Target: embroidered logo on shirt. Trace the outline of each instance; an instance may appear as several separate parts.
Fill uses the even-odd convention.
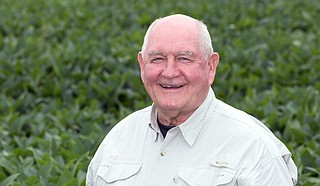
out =
[[[228,166],[229,164],[230,163],[226,161],[222,161],[218,160],[216,162],[215,160],[215,165],[222,166]]]

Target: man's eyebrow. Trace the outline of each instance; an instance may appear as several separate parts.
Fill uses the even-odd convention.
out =
[[[177,53],[176,56],[182,55],[193,56],[194,56],[192,52],[188,51],[181,51]]]
[[[153,51],[147,54],[150,56],[161,55],[163,55],[163,53],[159,52],[155,52]]]
[[[181,56],[183,55],[192,57],[195,55],[190,51],[182,51],[175,53],[174,56]],[[152,51],[148,53],[148,56],[155,56],[159,55],[164,56],[166,55],[161,52],[153,51]]]

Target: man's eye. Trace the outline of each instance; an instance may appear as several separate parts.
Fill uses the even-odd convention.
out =
[[[188,63],[192,62],[192,60],[188,58],[184,57],[182,57],[178,58],[178,60],[179,62]]]
[[[160,58],[155,58],[151,59],[151,62],[156,63],[160,63],[165,61],[165,58],[162,58],[158,57]]]

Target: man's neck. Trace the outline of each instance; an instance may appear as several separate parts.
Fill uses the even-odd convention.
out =
[[[174,112],[171,111],[167,112],[163,112],[160,110],[158,110],[158,121],[164,125],[169,126],[176,126],[182,124],[184,122],[192,115],[194,111],[186,113]]]

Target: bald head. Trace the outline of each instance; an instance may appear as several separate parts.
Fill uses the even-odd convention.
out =
[[[196,35],[198,39],[196,44],[200,47],[199,48],[206,59],[213,53],[213,47],[212,49],[211,39],[208,31],[206,25],[202,22],[189,16],[184,15],[180,14],[176,14],[172,15],[155,20],[149,27],[145,35],[144,40],[141,51],[142,52],[142,56],[144,57],[147,50],[150,38],[158,34],[162,34],[164,32],[169,29],[172,30],[179,32],[183,32],[187,33],[188,32],[193,35]],[[168,33],[167,36],[170,37],[170,33]]]
[[[176,14],[172,15],[155,20],[153,27],[153,29],[156,29],[158,25],[159,26],[173,26],[180,27],[181,29],[194,27],[195,29],[199,23],[199,21],[191,17],[185,15],[179,14]]]

